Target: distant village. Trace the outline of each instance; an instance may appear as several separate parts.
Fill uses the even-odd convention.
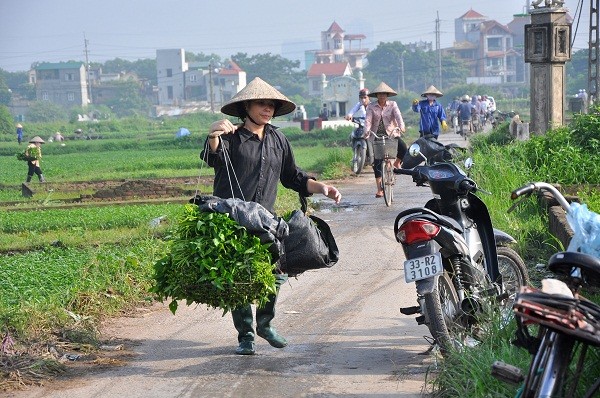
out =
[[[184,48],[156,50],[157,85],[140,79],[134,74],[125,72],[110,74],[105,73],[99,68],[87,68],[84,62],[41,63],[29,72],[29,82],[35,86],[37,100],[51,102],[69,109],[76,106],[85,106],[91,103],[102,105],[115,96],[117,81],[133,81],[137,83],[140,91],[153,105],[154,116],[181,114],[201,110],[212,111],[217,110],[247,84],[246,72],[230,59],[216,67],[209,62],[187,62]],[[441,50],[444,55],[450,54],[464,61],[469,70],[465,83],[496,84],[528,83],[528,68],[524,60],[524,26],[530,22],[530,14],[518,14],[506,25],[491,19],[471,9],[455,19],[454,40],[453,46]],[[327,30],[321,32],[321,49],[305,50],[305,61],[308,84],[307,90],[310,97],[320,99],[334,115],[343,115],[356,101],[356,93],[365,86],[361,71],[365,67],[370,50],[364,47],[365,35],[360,33],[347,33],[335,20]],[[27,102],[14,98],[9,110],[16,117],[27,113]],[[434,49],[431,42],[407,43],[409,48],[428,50]]]

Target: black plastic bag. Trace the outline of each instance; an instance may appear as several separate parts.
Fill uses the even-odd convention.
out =
[[[308,270],[324,268],[329,268],[336,264],[339,258],[339,251],[329,225],[323,220],[313,215],[309,216],[305,215],[306,209],[306,198],[301,196],[302,210],[296,210],[292,213],[292,217],[287,222],[289,229],[289,234],[284,241],[284,255],[280,264],[280,270],[291,276],[296,276]]]

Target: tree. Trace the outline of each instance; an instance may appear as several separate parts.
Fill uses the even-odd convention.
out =
[[[29,108],[27,114],[27,118],[32,122],[41,122],[64,121],[68,120],[68,115],[66,110],[60,106],[55,104],[48,101],[35,101]]]
[[[153,84],[157,84],[156,59],[139,59],[136,61],[129,61],[119,58],[114,58],[116,59],[106,61],[102,66],[103,73],[110,73],[133,72],[141,79],[149,80]]]
[[[0,105],[0,134],[4,135],[6,134],[10,134],[14,133],[13,129],[14,129],[13,117],[11,115],[7,107],[3,105]]]
[[[238,64],[247,74],[247,80],[250,81],[256,77],[259,77],[273,86],[278,87],[287,96],[306,94],[307,88],[307,79],[305,71],[298,70],[301,61],[293,61],[285,58],[279,55],[272,55],[271,53],[254,55],[250,57],[245,53],[238,53],[232,56],[232,60]]]
[[[0,78],[0,105],[9,105],[11,101],[12,96],[12,92],[1,77]]]
[[[438,85],[439,77],[439,66],[438,55],[436,51],[425,51],[418,49],[414,50],[398,41],[389,43],[381,42],[368,56],[368,65],[365,69],[365,76],[367,80],[367,87],[376,87],[382,80],[393,88],[401,89],[403,76],[405,90],[420,93],[431,84]],[[442,87],[437,88],[448,88],[457,84],[464,84],[465,78],[468,74],[468,69],[463,61],[446,54],[442,59]]]
[[[575,51],[572,55],[571,61],[566,64],[566,92],[572,94],[577,94],[579,89],[587,89],[588,85],[588,59],[589,49]]]
[[[116,115],[120,117],[136,115],[147,115],[151,104],[140,94],[140,87],[138,83],[134,81],[118,81],[113,83],[112,83],[116,91],[114,98],[106,102],[106,104]]]

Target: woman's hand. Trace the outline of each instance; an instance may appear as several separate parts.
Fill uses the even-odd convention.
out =
[[[224,119],[212,123],[209,130],[209,137],[213,138],[221,135],[222,134],[229,134],[233,133],[237,130],[239,126],[235,125],[228,119]]]
[[[328,185],[323,185],[322,192],[325,196],[333,200],[338,204],[340,203],[342,197],[340,192],[335,187]]]

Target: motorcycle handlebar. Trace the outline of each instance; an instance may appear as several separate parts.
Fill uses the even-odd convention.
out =
[[[463,180],[459,183],[459,189],[462,190],[469,192],[473,192],[477,190],[477,186],[475,182],[471,180],[467,179]]]

